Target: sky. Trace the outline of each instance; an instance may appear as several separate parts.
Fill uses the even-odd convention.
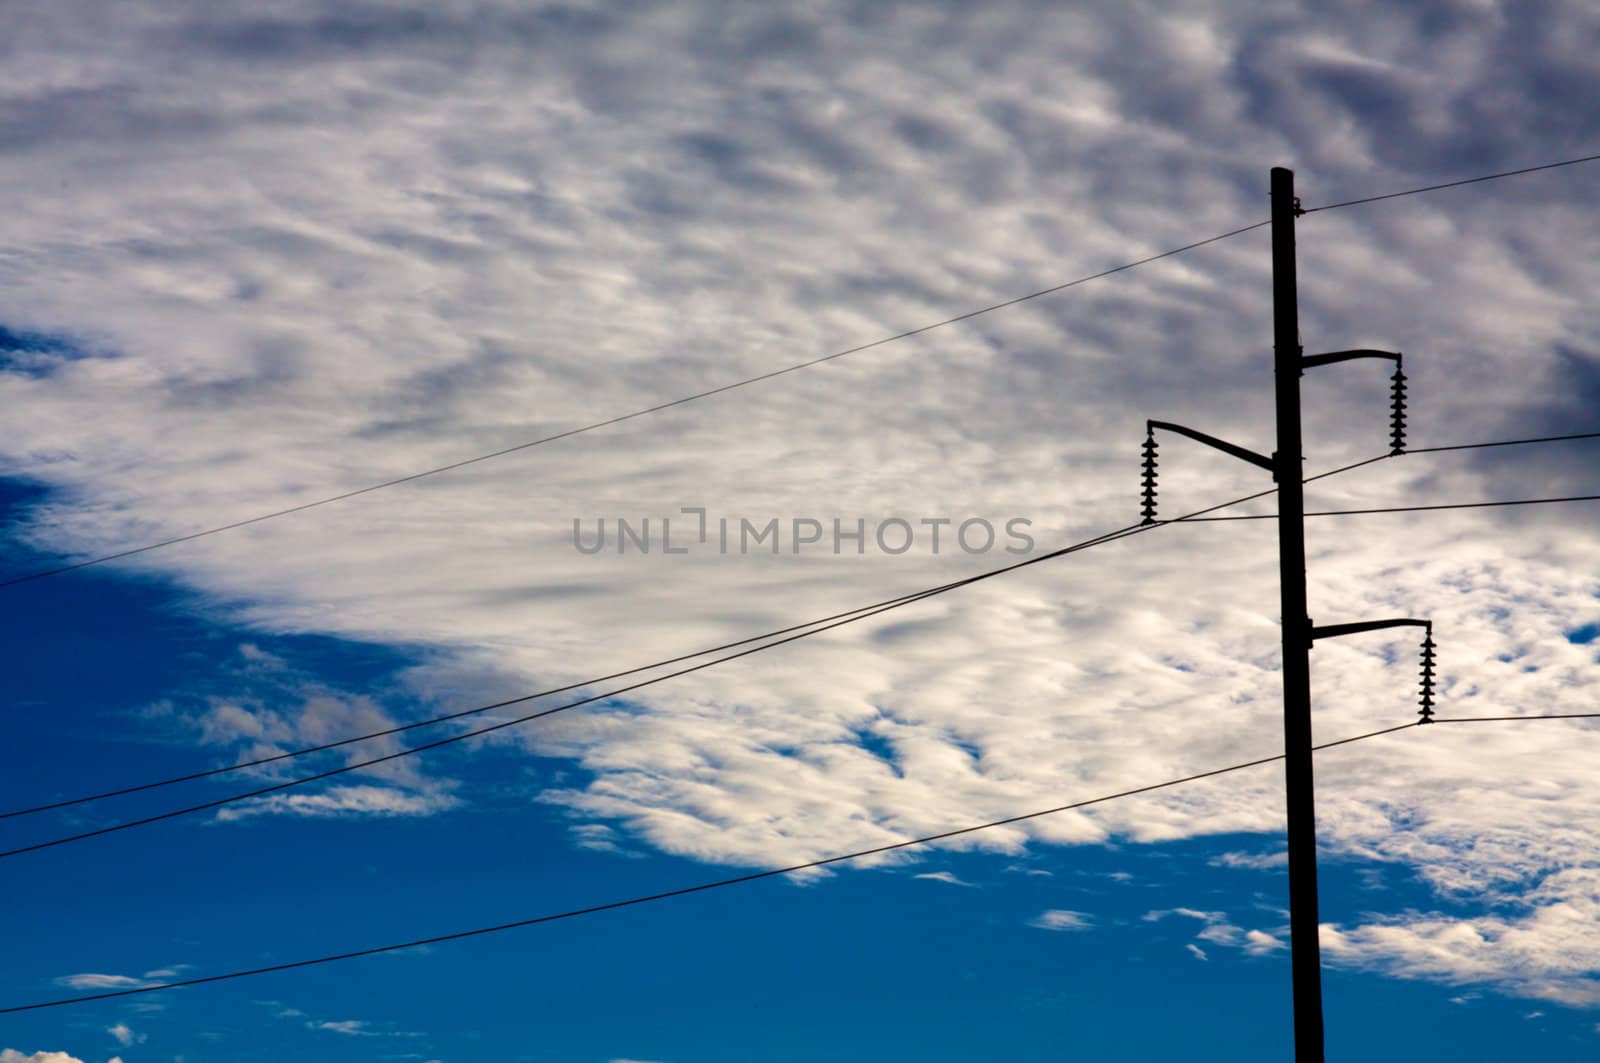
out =
[[[560,433],[890,337],[1265,220],[1269,167],[1289,166],[1308,208],[1600,152],[1600,14],[1584,3],[795,4],[12,2],[0,32],[0,177],[13,192],[0,243],[0,580],[291,508]],[[1186,253],[662,411],[285,516],[0,590],[7,684],[0,724],[0,809],[19,809],[317,745],[560,686],[605,695],[601,677],[963,578],[1136,523],[1145,419],[1176,421],[1266,453],[1273,449],[1269,230],[1260,227]],[[1268,520],[1161,527],[762,652],[433,751],[162,822],[0,859],[0,1008],[294,961],[626,899],[1012,817],[1273,755],[1282,750],[1275,526]],[[0,1016],[0,1063],[313,1059],[653,1063],[763,1059],[1285,1059],[1291,1038],[1281,765],[1273,764],[789,876],[463,941],[191,988]],[[1329,1058],[1593,1058],[1600,1047],[1600,738],[1589,720],[1407,729],[1317,756],[1323,962]],[[1362,347],[1405,352],[1413,448],[1600,430],[1596,163],[1304,215],[1297,223],[1301,337],[1308,353]],[[1434,621],[1441,717],[1589,712],[1600,692],[1600,550],[1591,503],[1308,520],[1308,600],[1318,624],[1407,615]],[[1393,457],[1308,486],[1311,510],[1595,494],[1595,440]],[[1321,643],[1311,655],[1315,735],[1328,742],[1416,719],[1417,632],[1407,628]],[[402,750],[405,735],[0,823],[0,849],[19,848]],[[1388,363],[1349,362],[1303,377],[1308,474],[1388,452]],[[1160,441],[1163,517],[1269,488],[1262,471],[1175,436]],[[564,703],[558,695],[417,731],[419,742]]]

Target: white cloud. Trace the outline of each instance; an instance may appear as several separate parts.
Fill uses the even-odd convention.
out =
[[[1571,870],[1554,873],[1534,889],[1505,900],[1514,910],[1508,914],[1469,918],[1414,912],[1349,928],[1322,927],[1323,950],[1330,962],[1383,972],[1397,977],[1434,980],[1455,984],[1486,983],[1513,995],[1577,1005],[1600,1005],[1600,979],[1596,979],[1589,951],[1600,946],[1591,922],[1600,916],[1600,870]]]
[[[1288,946],[1279,938],[1262,930],[1253,929],[1245,932],[1243,947],[1248,954],[1257,956],[1266,955],[1279,950],[1285,950]]]
[[[1144,921],[1151,922],[1159,921],[1169,915],[1175,915],[1200,920],[1208,923],[1226,920],[1226,913],[1215,911],[1206,911],[1182,907],[1172,909],[1151,910],[1142,917]]]
[[[345,1036],[357,1037],[421,1038],[423,1033],[386,1029],[365,1020],[309,1020],[304,1024],[307,1029],[333,1033]],[[280,1013],[279,1017],[285,1017]]]
[[[967,887],[974,887],[973,883],[964,881],[951,872],[947,871],[920,873],[912,876],[917,879],[941,882],[952,885]]]
[[[1570,83],[1579,103],[1595,95],[1589,4],[1472,15],[1441,35],[1426,14],[1345,7],[1309,36],[1248,5],[1184,17],[1126,7],[1024,14],[985,4],[932,23],[897,8],[863,34],[849,5],[824,5],[777,32],[759,9],[672,4],[647,22],[549,22],[502,3],[388,23],[394,64],[318,44],[315,0],[262,34],[228,14],[64,0],[41,8],[0,85],[12,121],[0,172],[29,204],[0,257],[0,324],[73,336],[90,358],[35,357],[0,376],[8,422],[0,468],[58,489],[49,504],[17,517],[27,542],[85,554],[177,534],[548,434],[910,327],[1259,218],[1266,165],[1293,160],[1309,204],[1559,156],[1594,137],[1592,109],[1543,100],[1533,84]],[[1137,470],[1126,449],[1146,417],[1168,417],[1260,447],[1269,418],[1265,245],[1259,233],[773,382],[444,476],[121,562],[123,570],[169,577],[219,614],[271,633],[306,632],[420,648],[403,688],[361,695],[318,689],[249,645],[239,651],[249,696],[174,690],[165,727],[184,726],[219,757],[275,752],[637,664],[978,571],[995,557],[578,556],[568,541],[572,517],[674,515],[686,504],[737,516],[1029,515],[1041,545],[1062,543],[1133,520]],[[480,742],[494,754],[564,756],[583,770],[540,796],[575,815],[578,841],[749,866],[789,863],[1098,795],[1277,752],[1277,593],[1264,522],[1163,529],[795,645]],[[1406,351],[1417,442],[1496,438],[1591,423],[1597,263],[1569,250],[1600,237],[1585,181],[1571,170],[1303,219],[1302,330],[1314,350],[1369,343]],[[1585,997],[1600,943],[1564,926],[1594,890],[1561,870],[1593,868],[1600,814],[1588,728],[1566,724],[1439,727],[1327,752],[1318,764],[1320,829],[1329,853],[1392,865],[1489,915],[1328,912],[1338,960],[1394,974]],[[1540,712],[1594,702],[1595,654],[1562,634],[1596,618],[1593,515],[1547,510],[1311,522],[1311,600],[1319,621],[1405,613],[1435,618],[1447,711]],[[1282,829],[1280,774],[1268,767],[944,842],[994,852]],[[1313,485],[1313,507],[1552,492],[1587,475],[1582,450],[1407,457]],[[1338,737],[1410,718],[1414,643],[1378,634],[1319,645],[1314,654],[1318,737]],[[218,817],[431,815],[472,799],[449,758],[407,758],[350,787],[280,794]],[[1384,381],[1354,365],[1306,376],[1307,437],[1319,469],[1382,449]],[[1162,450],[1163,513],[1266,487],[1262,476],[1178,441]],[[455,40],[476,57],[464,79],[432,49]],[[1474,935],[1516,955],[1512,977],[1486,963]],[[1249,949],[1251,932],[1225,920],[1202,930]],[[769,60],[728,63],[713,38]]]
[[[107,1028],[106,1032],[112,1036],[116,1041],[124,1047],[129,1047],[137,1043],[141,1043],[146,1040],[146,1035],[134,1032],[126,1023],[117,1023]]]
[[[1034,927],[1054,931],[1078,931],[1091,929],[1093,925],[1093,918],[1086,913],[1069,910],[1052,909],[1045,911],[1028,924]]]
[[[642,855],[624,846],[622,836],[611,826],[601,823],[578,823],[570,826],[570,833],[579,847],[601,852],[606,852],[621,856],[637,856]]]
[[[1207,953],[1199,946],[1192,943],[1187,943],[1185,947],[1195,958],[1201,961],[1207,961],[1209,958]]]
[[[8,1048],[0,1051],[0,1063],[84,1063],[80,1059],[63,1052],[52,1052],[44,1051],[27,1054]]]
[[[391,788],[360,785],[331,787],[327,791],[307,793],[293,791],[264,796],[219,809],[215,818],[224,822],[264,815],[290,815],[310,818],[383,817],[403,817],[426,816],[456,807],[461,802],[447,794],[414,794]]]
[[[132,976],[91,973],[84,973],[60,977],[56,979],[57,984],[77,989],[111,990],[135,988],[156,984],[161,979],[143,978]]]
[[[1209,866],[1220,867],[1255,869],[1271,869],[1287,866],[1287,850],[1281,850],[1273,853],[1249,853],[1233,851],[1226,852],[1208,860]]]
[[[1168,916],[1178,916],[1199,921],[1202,925],[1195,938],[1217,946],[1241,949],[1250,956],[1263,956],[1288,947],[1277,935],[1258,929],[1246,929],[1231,922],[1227,913],[1180,907],[1168,910],[1154,910],[1146,913],[1143,918],[1145,922],[1157,922]],[[1185,947],[1200,959],[1208,959],[1207,953],[1198,946],[1191,943]]]
[[[192,969],[192,964],[176,964],[156,969],[145,972],[144,977],[148,979],[171,979],[181,977],[185,971]]]
[[[54,981],[58,985],[81,990],[107,990],[134,989],[156,985],[182,976],[185,971],[192,969],[192,964],[176,964],[148,971],[141,976],[98,973],[81,973],[57,977]]]
[[[1199,939],[1216,945],[1229,946],[1236,946],[1241,944],[1244,934],[1243,929],[1235,925],[1224,922],[1210,922],[1195,935]]]

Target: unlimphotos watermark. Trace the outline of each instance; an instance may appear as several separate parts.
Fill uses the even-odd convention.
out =
[[[1029,518],[1017,517],[996,521],[976,516],[958,519],[946,516],[909,518],[895,515],[877,520],[833,518],[827,521],[808,516],[752,518],[744,517],[709,517],[706,507],[683,507],[678,513],[695,519],[674,525],[672,517],[596,517],[588,529],[583,518],[573,517],[572,545],[580,554],[627,553],[675,555],[712,551],[728,554],[831,552],[865,554],[870,548],[887,555],[901,556],[915,549],[936,555],[957,550],[978,556],[1000,548],[1012,555],[1030,554],[1035,546]]]

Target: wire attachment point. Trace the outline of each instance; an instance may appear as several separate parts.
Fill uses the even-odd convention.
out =
[[[1435,652],[1436,645],[1432,639],[1430,627],[1427,631],[1421,648],[1420,717],[1419,723],[1424,724],[1433,722],[1433,698],[1435,683]]]
[[[1156,507],[1157,453],[1158,446],[1153,435],[1153,425],[1147,424],[1147,438],[1143,445],[1142,501],[1143,500],[1141,525],[1155,524]]]
[[[1397,456],[1405,453],[1406,410],[1406,378],[1402,370],[1398,367],[1392,377],[1391,430],[1391,456]]]

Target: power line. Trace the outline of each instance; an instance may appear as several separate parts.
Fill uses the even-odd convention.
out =
[[[1600,713],[1559,713],[1561,714],[1509,715],[1470,717],[1435,717],[1431,722],[1438,723],[1495,722],[1514,721],[1558,719],[1577,719],[1600,718]]]
[[[1265,220],[1059,284],[843,350],[600,421],[469,458],[211,528],[0,581],[1,589],[98,565],[287,516],[458,469],[639,418],[909,338],[1046,296],[1236,236],[1269,224]]]
[[[1527,438],[1477,443],[1418,448],[1407,448],[1404,453],[1413,454],[1456,451],[1566,441],[1600,438],[1600,432],[1586,432],[1582,433]]]
[[[285,971],[448,942],[611,911],[813,869],[939,841],[1168,788],[1282,760],[1283,753],[1238,764],[1011,817],[848,853],[693,885],[672,890],[489,926],[314,958],[208,976],[1,1008],[1,1015],[143,994]],[[1417,727],[1420,723],[1411,722],[1315,746],[1319,751]]]
[[[254,767],[258,767],[471,716],[553,695],[587,687],[801,630],[886,605],[906,603],[952,585],[944,585],[842,612],[826,617],[600,676],[483,705],[359,735],[210,769],[45,804],[0,812],[0,819],[15,818],[132,794],[181,783],[196,781]]]
[[[1600,494],[1529,499],[1484,501],[1480,502],[1319,511],[1306,511],[1305,517],[1323,517],[1469,509],[1600,500]],[[1183,517],[1155,523],[1188,523],[1279,519],[1277,514],[1242,515],[1195,517]]]
[[[621,415],[523,443],[275,511],[57,567],[0,580],[0,589],[83,569],[275,519],[429,477],[642,417],[939,329],[1221,241],[1271,224],[1267,219],[1034,292],[980,308],[870,342]],[[1597,154],[1303,209],[1304,215],[1600,160]]]
[[[1600,438],[1600,432],[1581,433],[1415,448],[1409,447],[1397,454],[1385,454],[1307,478],[1302,482],[1307,483],[1392,457],[1429,453],[1436,453]],[[1491,507],[1594,500],[1600,496],[1589,495],[1539,499],[1494,501],[1419,506],[1308,512],[1304,516],[1334,516]],[[1176,518],[1168,523],[1277,519],[1276,513],[1217,517],[1194,515]]]
[[[545,710],[342,767],[215,800],[1,852],[2,859],[167,820],[318,781],[532,721],[795,641],[927,598],[1149,530],[1162,525],[1132,525],[996,569],[827,617],[570,685],[299,750],[100,793],[1,813],[0,818],[10,818],[68,807],[210,777],[327,750],[467,716],[681,662],[781,635],[789,636],[645,681]],[[1276,493],[1274,487],[1196,511],[1194,517]],[[1389,456],[1381,455],[1331,470],[1310,478],[1319,479],[1358,468]]]
[[[1305,478],[1302,483],[1309,483],[1369,465],[1387,460],[1393,457],[1400,456],[1393,453],[1386,453],[1356,462]],[[1258,498],[1262,495],[1276,493],[1276,489],[1259,493]],[[1198,519],[1198,515],[1190,517],[1181,519]]]
[[[1495,180],[1503,178],[1586,163],[1600,160],[1600,153],[1581,157],[1446,182],[1378,195],[1348,200],[1305,209],[1300,212],[1306,214],[1365,204],[1439,190]]]
[[[1592,432],[1502,440],[1477,443],[1458,444],[1427,447],[1408,447],[1398,453],[1388,453],[1305,478],[1302,483],[1308,483],[1393,457],[1422,454],[1558,442],[1600,438],[1600,431]]]
[[[168,820],[271,794],[410,756],[516,726],[562,712],[606,700],[671,679],[696,672],[888,611],[907,601],[891,605],[687,667],[656,677],[583,698],[544,710],[339,767],[192,805],[91,830],[1,851],[0,860]],[[1130,528],[1125,534],[1137,533],[1137,528]]]
[[[0,850],[0,860],[177,818],[275,793],[460,742],[615,697],[760,652],[886,612],[918,600],[1029,565],[1138,533],[1152,526],[1133,526],[1005,568],[973,577],[820,626],[654,677],[547,709],[390,753],[290,780],[156,814],[6,850]]]
[[[223,775],[398,734],[582,688],[671,665],[802,630],[891,605],[905,604],[967,584],[968,580],[960,580],[870,604],[810,621],[581,681],[343,739],[214,768],[53,802],[0,812],[0,819],[17,818]],[[1600,432],[1409,449],[1402,453],[1411,454],[1600,438]],[[1383,454],[1305,478],[1306,484],[1389,459],[1393,454]],[[1275,493],[1271,489],[1202,510],[1176,521],[1198,522],[1207,513]],[[1020,565],[1007,566],[973,579],[974,581],[1009,572]],[[1088,540],[1065,549],[1076,550],[1099,544],[1098,540]],[[1042,557],[1022,563],[1027,565],[1048,558]],[[1107,534],[1118,537],[1127,529]],[[1059,551],[1047,557],[1061,556]]]

